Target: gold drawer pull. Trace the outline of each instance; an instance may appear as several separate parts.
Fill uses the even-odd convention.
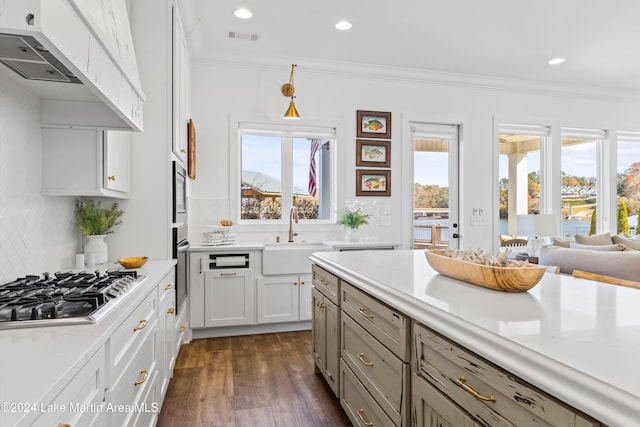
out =
[[[303,285],[306,283],[303,281],[301,281],[300,284]]]
[[[375,317],[371,314],[366,313],[366,308],[360,308],[359,311],[361,315],[365,317],[365,318],[372,319]]]
[[[140,370],[141,378],[138,380],[134,382],[134,386],[140,385],[146,381],[148,376],[148,371],[146,370]]]
[[[174,307],[170,307],[167,311],[168,314],[173,314],[175,312],[175,308]]]
[[[108,176],[108,180],[115,181],[116,179],[115,175],[110,175],[112,176]]]
[[[294,286],[297,286],[298,284],[297,280],[296,282],[295,280],[293,283]]]
[[[141,319],[138,326],[133,328],[133,331],[138,331],[144,329],[148,322],[147,320],[143,319],[142,321]]]
[[[364,417],[364,409],[359,409],[357,412],[357,414],[360,419],[365,426],[373,426],[374,424],[373,422],[367,421]]]
[[[58,423],[58,427],[71,427],[71,424],[63,423]]]
[[[472,388],[466,384],[465,385],[466,380],[466,376],[462,376],[458,377],[457,382],[463,389],[472,395],[476,398],[480,400],[487,401],[495,402],[496,401],[496,397],[492,395],[487,397],[480,394]]]
[[[182,148],[180,150],[181,153],[186,153],[186,149]]]
[[[325,304],[321,302],[322,303],[318,303],[316,304],[318,308],[322,308],[321,309],[325,307]]]
[[[186,326],[184,325],[183,324],[180,328],[180,332],[182,332],[186,331]]]
[[[167,285],[164,289],[165,291],[173,289],[173,287],[174,287],[172,283],[168,284]]]
[[[366,361],[364,358],[364,353],[359,353],[357,356],[359,360],[360,360],[363,365],[368,366],[372,366],[375,364],[372,362]]]

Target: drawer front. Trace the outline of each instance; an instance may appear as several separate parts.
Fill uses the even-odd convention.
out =
[[[339,305],[339,280],[337,277],[316,265],[312,265],[313,285],[334,304]]]
[[[408,392],[408,366],[399,359],[348,316],[344,316],[342,320],[342,358],[356,376],[396,425],[402,425],[401,419],[407,412],[406,407]]]
[[[174,307],[175,305],[175,298],[176,294],[173,270],[168,275],[164,277],[162,281],[160,281],[158,289],[159,291],[159,296],[160,300],[159,304],[160,306],[164,305],[167,300],[172,300],[171,306]]]
[[[73,378],[53,401],[46,405],[42,402],[43,413],[37,419],[33,425],[38,426],[55,426],[61,424],[67,424],[75,426],[84,426],[104,424],[103,405],[105,384],[104,379],[105,359],[102,347]],[[65,408],[64,413],[57,408]]]
[[[491,425],[531,425],[596,426],[600,424],[531,385],[428,329],[416,323],[414,333],[417,374],[430,381],[438,389],[475,416],[484,420],[492,420]]]
[[[340,381],[341,387],[341,405],[350,419],[354,426],[363,427],[388,427],[396,425],[377,404],[375,401],[342,360],[341,365],[341,377]]]
[[[157,291],[152,291],[145,299],[127,318],[114,333],[109,340],[111,372],[111,383],[115,382],[123,371],[125,365],[129,362],[144,340],[147,336],[156,316]]]
[[[412,376],[412,426],[419,427],[479,427],[482,425],[477,423],[464,411],[426,381],[414,373]]]
[[[133,409],[129,410],[118,410],[118,408],[135,408],[136,405],[140,406],[141,399],[146,393],[148,387],[154,387],[153,381],[156,376],[157,367],[156,362],[158,358],[156,353],[157,345],[157,322],[149,323],[150,333],[147,339],[143,342],[141,348],[133,357],[130,363],[123,368],[124,370],[117,383],[109,390],[107,398],[108,402],[114,410],[109,414],[111,418],[110,425],[117,426],[129,425],[131,421],[136,419],[137,415]]]
[[[370,333],[379,341],[392,351],[398,357],[405,362],[409,362],[409,353],[408,349],[409,345],[408,329],[409,321],[405,316],[381,303],[346,282],[341,281],[341,304],[342,310],[348,314],[361,326]]]

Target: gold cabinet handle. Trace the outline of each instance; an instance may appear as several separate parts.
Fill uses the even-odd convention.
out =
[[[295,280],[293,283],[294,286],[297,286],[298,284],[297,280],[296,282]]]
[[[133,331],[138,331],[144,329],[148,322],[147,320],[143,319],[142,321],[141,319],[138,326],[133,328]]]
[[[141,374],[140,378],[136,381],[134,382],[134,386],[140,385],[146,381],[148,376],[148,371],[146,370],[141,370],[140,373]]]
[[[362,364],[369,367],[374,365],[374,363],[366,360],[365,360],[364,356],[366,355],[363,353],[359,353],[357,356],[359,360],[360,360]]]
[[[365,318],[372,319],[375,317],[371,314],[366,313],[366,308],[360,308],[359,311],[361,315],[365,317]]]
[[[186,149],[182,148],[180,150],[181,153],[186,153]]]
[[[300,284],[303,285],[306,283],[303,281],[301,281]]]
[[[324,308],[325,306],[325,304],[321,302],[322,303],[318,303],[315,305],[319,308]]]
[[[183,324],[180,328],[180,332],[182,332],[186,331],[186,326],[184,325]]]
[[[58,427],[71,427],[71,424],[63,423],[58,423]]]
[[[108,176],[108,180],[115,181],[116,179],[115,175],[110,175],[112,176]]]
[[[459,385],[466,391],[479,400],[495,402],[496,401],[496,397],[492,395],[487,397],[480,394],[472,388],[466,384],[466,377],[464,376],[459,376],[456,381]]]
[[[174,286],[171,282],[170,284],[166,284],[168,285],[164,288],[165,291],[170,290],[174,288]]]
[[[175,308],[174,307],[170,307],[167,311],[168,314],[173,314],[175,312]]]
[[[374,425],[374,423],[366,420],[364,417],[364,414],[365,410],[361,408],[357,412],[357,414],[360,419],[364,425],[369,427]]]

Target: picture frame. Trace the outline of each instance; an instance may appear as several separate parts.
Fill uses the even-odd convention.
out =
[[[391,183],[390,178],[391,174],[391,170],[378,170],[356,169],[356,196],[391,196]]]
[[[187,173],[189,177],[194,181],[196,177],[196,139],[195,126],[192,119],[189,119],[187,127]]]
[[[390,141],[366,140],[356,140],[356,166],[374,167],[381,168],[390,168],[391,165],[390,160],[391,152]]]
[[[359,138],[368,138],[391,139],[391,112],[381,112],[357,110],[357,131],[356,136]]]

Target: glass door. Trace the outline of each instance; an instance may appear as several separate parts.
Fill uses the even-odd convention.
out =
[[[413,145],[413,198],[412,221],[413,225],[412,240],[412,247],[416,249],[458,248],[460,231],[458,219],[458,207],[459,199],[458,178],[459,126],[451,125],[420,123],[411,123],[410,128]]]

